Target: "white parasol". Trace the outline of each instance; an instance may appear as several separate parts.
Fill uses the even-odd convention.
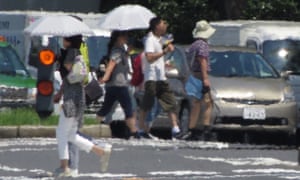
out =
[[[25,28],[24,32],[30,35],[31,36],[58,36],[67,37],[80,34],[83,35],[92,35],[94,34],[92,30],[84,23],[77,19],[71,16],[65,15],[52,15],[48,16],[44,16],[40,18],[34,22],[26,28]]]
[[[151,18],[155,17],[155,14],[148,9],[142,6],[138,5],[123,5],[114,9],[109,12],[104,16],[100,18],[99,23],[99,28],[103,29],[114,30],[126,30],[141,29],[145,29],[149,27],[149,22]]]

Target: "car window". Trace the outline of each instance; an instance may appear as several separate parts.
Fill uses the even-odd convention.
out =
[[[20,59],[15,50],[10,46],[2,46],[4,47],[0,47],[0,74],[10,75],[14,76],[16,75],[25,76],[29,76],[29,74],[24,65],[20,60]]]
[[[298,40],[293,40],[286,39],[282,40],[278,40],[266,41],[263,44],[263,52],[264,56],[279,72],[284,71],[292,71],[292,73],[300,73],[300,63],[298,59],[299,59],[300,51],[300,41]]]
[[[277,77],[277,75],[273,68],[258,54],[250,53],[242,53],[241,56],[242,66],[243,72],[245,76],[260,77],[260,78]]]
[[[210,52],[210,65],[211,69],[210,73],[212,76],[225,77],[244,77],[267,78],[278,78],[279,76],[273,68],[259,54],[246,52],[230,51],[223,52]]]
[[[172,64],[173,63],[175,67],[181,75],[182,75],[186,74],[188,70],[186,62],[186,58],[184,54],[179,48],[175,48],[175,50],[171,53],[170,53],[165,56],[165,60],[169,60]]]

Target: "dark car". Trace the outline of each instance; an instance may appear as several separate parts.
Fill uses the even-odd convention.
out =
[[[0,107],[12,107],[29,106],[33,106],[35,103],[36,87],[36,81],[30,75],[25,66],[18,55],[15,49],[8,43],[2,40],[0,43]]]

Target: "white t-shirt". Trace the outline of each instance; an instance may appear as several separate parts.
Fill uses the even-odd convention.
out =
[[[165,75],[165,65],[164,58],[163,56],[161,57],[152,63],[149,63],[145,58],[143,61],[143,65],[144,81],[153,80],[151,81],[155,81],[166,80],[167,79]],[[158,53],[163,51],[162,46],[162,45],[160,42],[160,38],[155,36],[154,36],[152,32],[149,32],[146,38],[145,43],[145,53]]]

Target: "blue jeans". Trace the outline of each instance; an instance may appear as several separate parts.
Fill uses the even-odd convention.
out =
[[[102,117],[106,116],[112,109],[113,105],[117,100],[120,104],[125,113],[125,117],[126,119],[132,117],[133,115],[133,109],[131,100],[129,92],[128,87],[118,87],[114,86],[110,87],[106,87],[104,102],[102,108],[96,114]]]
[[[152,108],[149,112],[146,117],[146,122],[149,124],[153,122],[160,113],[162,110],[162,109],[157,99],[156,98],[154,104]]]

